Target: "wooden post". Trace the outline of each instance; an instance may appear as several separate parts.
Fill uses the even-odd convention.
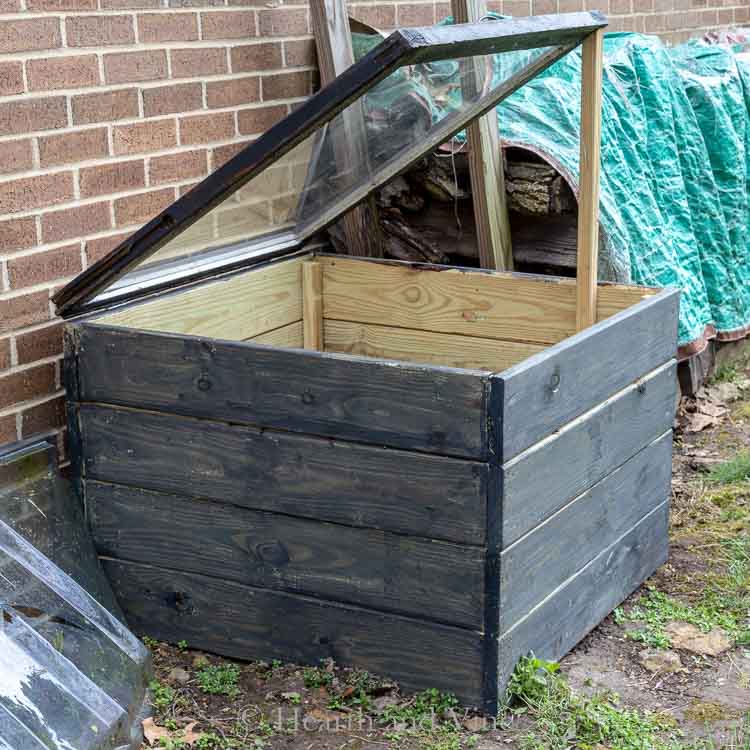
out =
[[[323,351],[324,346],[323,333],[323,272],[322,265],[315,261],[305,261],[302,265],[302,290],[303,312],[303,345],[305,349]]]
[[[601,125],[601,99],[603,56],[603,32],[600,28],[585,39],[582,45],[580,158],[577,269],[577,297],[576,318],[577,330],[582,330],[596,322],[599,221],[599,192]]]
[[[346,0],[311,0],[310,4],[313,30],[317,51],[321,82],[324,86],[354,63]],[[383,257],[382,243],[380,239],[378,213],[373,195],[365,201],[348,212],[340,219],[349,255]],[[364,120],[357,111],[348,108],[340,115],[345,118],[347,143],[337,143],[335,156],[339,170],[345,171],[350,164],[358,164],[367,159],[367,146]]]
[[[480,264],[481,267],[502,270],[511,270],[513,266],[511,238],[506,199],[502,156],[496,110],[494,109],[467,127],[467,139],[469,150],[469,164]],[[487,13],[485,0],[452,0],[452,14],[456,23],[478,22]]]

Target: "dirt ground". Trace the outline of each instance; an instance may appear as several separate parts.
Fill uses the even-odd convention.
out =
[[[517,671],[508,698],[508,707],[492,721],[464,711],[452,699],[433,690],[415,696],[401,695],[397,685],[374,676],[324,663],[315,667],[260,662],[238,663],[194,651],[185,643],[174,646],[146,640],[153,652],[155,671],[153,690],[154,718],[144,724],[148,748],[335,750],[405,749],[444,750],[516,748],[520,750],[717,750],[724,747],[750,750],[750,365],[724,366],[699,398],[681,403],[677,424],[673,472],[670,559],[647,583],[593,631],[558,666],[527,660]]]

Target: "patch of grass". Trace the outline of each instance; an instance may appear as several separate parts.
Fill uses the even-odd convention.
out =
[[[322,667],[306,667],[303,671],[303,679],[305,687],[311,689],[331,686],[333,679],[333,674]]]
[[[380,723],[384,725],[405,725],[409,727],[432,727],[441,717],[458,708],[458,700],[452,695],[433,688],[418,693],[409,701],[399,705],[386,708],[380,718]]]
[[[210,665],[200,670],[196,675],[198,683],[202,691],[209,694],[224,695],[234,699],[239,693],[238,682],[240,674],[240,670],[238,666],[233,664],[223,664],[221,665]]]
[[[616,695],[604,694],[591,697],[575,695],[566,682],[557,672],[557,666],[531,657],[521,660],[510,683],[508,698],[515,710],[527,713],[532,722],[532,728],[520,740],[520,750],[568,750],[572,748],[591,750],[598,747],[615,748],[619,750],[679,750],[679,739],[672,720],[656,714],[649,714],[620,707]]]
[[[732,363],[726,363],[719,366],[715,371],[710,380],[711,383],[733,383],[738,379],[740,372],[736,364]]]
[[[729,484],[746,481],[750,480],[750,451],[743,451],[738,453],[735,457],[725,462],[712,467],[707,476],[707,481],[716,484]]]
[[[159,642],[155,639],[148,636],[143,636],[142,641],[146,647],[152,650],[157,647]]]

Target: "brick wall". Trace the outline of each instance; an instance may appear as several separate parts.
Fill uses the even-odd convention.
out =
[[[62,425],[62,391],[60,385],[61,326],[54,317],[49,295],[190,187],[311,92],[316,80],[309,14],[304,0],[184,0],[0,0],[0,444]],[[712,28],[750,22],[750,0],[493,0],[491,9],[514,15],[578,10],[585,6],[610,12],[612,29],[660,32],[673,42]],[[447,2],[352,2],[352,15],[381,28],[434,23],[449,12]]]

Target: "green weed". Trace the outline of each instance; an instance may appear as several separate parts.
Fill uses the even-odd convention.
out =
[[[330,686],[333,680],[333,674],[320,667],[308,667],[303,670],[303,680],[306,688],[311,689]]]
[[[223,695],[233,698],[239,694],[238,682],[240,674],[240,670],[238,666],[233,664],[225,664],[221,665],[210,665],[200,670],[196,675],[199,686],[204,693]]]
[[[744,451],[739,453],[733,458],[727,461],[712,467],[707,476],[707,481],[717,484],[728,484],[750,480],[750,451]]]
[[[156,681],[151,681],[148,686],[152,696],[151,705],[159,711],[163,711],[171,706],[175,698],[175,691],[169,686]]]
[[[719,366],[715,371],[710,380],[711,383],[731,383],[736,381],[740,374],[736,364],[726,363]]]
[[[432,727],[439,718],[458,707],[458,701],[452,694],[444,693],[434,688],[417,693],[409,702],[386,708],[380,717],[380,723],[384,725],[399,725],[404,724],[411,727]]]

